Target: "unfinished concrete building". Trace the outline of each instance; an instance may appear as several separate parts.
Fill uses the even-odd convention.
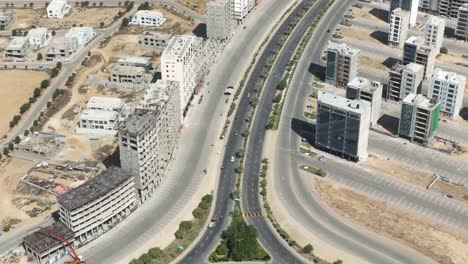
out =
[[[26,137],[22,140],[15,147],[14,154],[18,156],[41,160],[48,159],[52,157],[62,149],[64,145],[64,141],[62,137],[51,135],[47,135],[40,134],[36,135],[33,135]]]
[[[178,140],[179,130],[180,111],[179,90],[177,82],[158,80],[157,84],[151,84],[147,90],[139,108],[136,109],[119,128],[119,142],[121,167],[127,171],[134,177],[135,185],[137,189],[142,203],[152,196],[164,177]]]
[[[371,81],[365,78],[361,77],[356,77],[347,85],[346,92],[346,98],[350,99],[363,100],[370,102],[371,110],[370,123],[370,127],[376,124],[380,117],[380,112],[382,97],[383,88],[383,84],[379,82],[375,81]]]
[[[55,222],[50,226],[46,227],[45,229],[39,230],[27,235],[23,239],[23,245],[25,249],[26,255],[31,257],[36,264],[44,264],[55,263],[69,254],[70,250],[67,246],[67,244],[53,234],[57,234],[72,244],[74,241],[74,232],[61,222]]]
[[[30,52],[31,48],[29,44],[29,38],[27,37],[14,37],[9,44],[5,50],[5,57],[10,58],[25,58],[28,54]]]
[[[10,10],[5,10],[7,11],[0,11],[0,28],[1,28],[5,29],[10,23],[13,19],[14,15],[14,11]]]
[[[468,41],[468,3],[465,3],[464,5],[459,8],[458,16],[457,19],[457,23],[455,31],[455,35],[456,37],[465,41]]]
[[[111,72],[110,83],[113,85],[117,85],[121,87],[133,89],[139,89],[143,87],[142,83],[149,83],[153,77],[152,65],[149,58],[143,57],[127,57],[122,59],[121,59],[111,68]]]
[[[415,63],[420,64],[424,66],[424,78],[430,78],[434,70],[435,58],[438,53],[435,48],[428,46],[424,44],[424,40],[416,36],[412,36],[405,41],[403,51],[403,64],[406,65],[410,63]]]
[[[107,170],[85,183],[74,189],[58,197],[60,221],[75,233],[75,245],[84,245],[95,239],[116,225],[129,215],[138,205],[135,187],[132,176],[125,171],[117,167],[109,167]]]
[[[359,63],[360,50],[352,48],[344,43],[338,43],[330,41],[329,40],[327,50],[326,77],[327,82],[338,87],[344,87],[353,79],[357,76],[357,74]]]
[[[211,0],[206,3],[207,29],[207,36],[209,39],[224,40],[229,39],[231,35],[231,20],[232,22],[231,13],[230,0]]]
[[[172,36],[171,34],[167,34],[156,32],[150,31],[146,31],[140,36],[139,40],[139,44],[144,47],[159,48],[164,48],[168,45],[169,41]]]
[[[439,15],[442,17],[448,17],[450,18],[457,19],[459,9],[462,5],[467,3],[467,0],[440,0],[439,5]]]
[[[79,48],[79,44],[77,39],[73,37],[72,38],[60,37],[59,37],[54,39],[52,43],[46,52],[46,60],[51,61],[55,60],[56,61],[65,61],[69,59]]]

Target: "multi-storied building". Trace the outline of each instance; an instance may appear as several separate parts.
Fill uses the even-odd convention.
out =
[[[68,60],[79,48],[78,40],[75,38],[58,37],[54,39],[53,39],[52,43],[49,47],[46,52],[46,60],[51,61],[53,60],[62,61]]]
[[[143,87],[143,83],[149,83],[153,77],[153,66],[150,61],[150,58],[146,57],[126,57],[118,60],[116,64],[111,67],[110,73],[111,73],[109,81],[114,85],[123,86],[127,88],[139,89]]]
[[[97,238],[120,222],[134,210],[138,204],[134,181],[130,174],[120,168],[114,167],[109,167],[106,171],[77,187],[63,194],[58,197],[60,221],[72,230],[75,236],[75,244],[79,245],[83,245]]]
[[[388,81],[387,92],[386,98],[390,100],[399,101],[404,99],[408,94],[413,93],[417,94],[421,93],[422,85],[422,81],[424,77],[424,68],[421,64],[411,63],[405,66],[400,64],[395,65],[389,73]]]
[[[432,77],[430,81],[430,85],[428,93],[428,97],[436,100],[440,101],[440,113],[455,120],[459,115],[463,102],[464,91],[466,82],[466,77],[452,72],[447,72],[440,69],[436,68]]]
[[[399,136],[422,144],[429,144],[432,140],[435,132],[438,126],[440,111],[440,102],[434,100],[430,100],[422,95],[420,94],[410,94],[402,101],[401,110],[401,116],[400,116],[398,132]]]
[[[424,45],[424,41],[420,38],[415,36],[412,36],[405,41],[403,51],[403,64],[406,65],[413,62],[414,63],[420,64],[424,66],[424,78],[428,78],[432,75],[434,68],[435,58],[438,53],[435,48],[429,47],[431,46]]]
[[[96,33],[92,27],[73,27],[66,33],[65,37],[68,38],[76,38],[79,46],[81,47],[84,46],[92,40],[96,35]]]
[[[327,82],[339,87],[345,87],[347,84],[349,82],[357,76],[359,61],[360,50],[349,47],[347,44],[343,43],[339,44],[339,43],[329,41],[327,49],[326,80]]]
[[[440,14],[439,13],[439,4],[440,0],[420,0],[419,7],[420,10],[424,12],[436,15]]]
[[[242,23],[249,13],[255,6],[255,0],[230,0],[231,7],[231,11],[232,19],[236,20],[238,23]]]
[[[14,16],[14,11],[10,10],[5,10],[7,11],[0,11],[0,28],[1,28],[5,29],[10,23],[13,20]]]
[[[406,11],[404,11],[400,8],[396,8],[391,12],[390,19],[389,27],[388,42],[389,45],[397,47],[402,47],[404,42],[407,38],[409,27],[409,13]]]
[[[9,44],[5,50],[5,57],[10,58],[25,58],[28,54],[30,52],[31,48],[29,44],[29,40],[28,37],[20,36],[22,37],[14,37]]]
[[[370,127],[376,124],[380,117],[380,112],[382,97],[383,88],[383,84],[379,82],[375,81],[371,81],[365,78],[360,77],[356,77],[347,85],[346,92],[346,98],[355,100],[362,100],[370,102],[371,108]]]
[[[138,10],[132,18],[130,24],[133,24],[145,26],[154,26],[158,27],[162,25],[166,20],[166,19],[163,14],[163,13],[156,11],[142,10]]]
[[[445,28],[445,19],[438,17],[434,16],[430,16],[426,23],[425,38],[424,43],[428,46],[434,48],[436,53],[438,54],[443,43]]]
[[[47,14],[48,18],[62,18],[70,13],[71,7],[66,0],[52,0],[47,6]]]
[[[27,35],[29,42],[29,46],[34,49],[38,49],[45,46],[48,41],[52,35],[51,32],[46,29],[48,28],[34,28],[29,31]]]
[[[116,134],[119,122],[124,120],[128,112],[128,109],[122,100],[117,98],[99,97],[92,97],[87,104],[86,108],[81,112],[75,131],[79,134]]]
[[[205,44],[203,40],[194,36],[184,35],[177,35],[170,40],[161,57],[161,75],[163,80],[175,81],[179,82],[180,96],[180,109],[181,117],[183,117],[188,109],[191,100],[195,92],[195,90],[202,77],[202,73],[206,58],[203,50]]]
[[[139,196],[141,202],[145,201],[152,196],[156,189],[160,184],[170,163],[178,138],[178,133],[180,116],[179,97],[179,83],[165,80],[158,80],[155,84],[151,84],[135,112],[128,117],[126,121],[119,129],[119,142],[121,167],[130,173],[133,177]]]
[[[460,7],[468,1],[465,0],[439,0],[439,15],[443,17],[447,17],[455,19],[457,19],[458,14],[459,10]]]
[[[401,10],[408,12],[409,16],[409,24],[410,26],[414,26],[416,24],[419,1],[420,0],[390,0],[389,20],[391,20],[391,15],[394,10],[398,8],[401,8]]]
[[[459,9],[457,20],[457,23],[455,32],[455,36],[460,39],[467,41],[468,39],[468,3],[467,3],[462,6]]]
[[[167,34],[151,31],[145,31],[141,36],[140,34],[139,44],[145,47],[156,48],[164,48],[168,45],[169,41],[172,36],[171,34]]]
[[[363,159],[367,156],[367,150],[370,119],[370,103],[362,100],[353,100],[327,93],[320,92],[318,98],[316,131],[315,136],[315,144],[318,149],[324,150],[338,156],[356,161]]]
[[[230,0],[211,0],[206,3],[207,25],[207,37],[210,39],[225,40],[230,38],[231,32],[231,11]]]

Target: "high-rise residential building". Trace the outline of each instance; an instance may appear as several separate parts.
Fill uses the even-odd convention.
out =
[[[230,0],[211,0],[206,3],[207,28],[207,38],[212,39],[225,40],[229,38],[231,33],[231,14],[230,16],[231,7],[229,3]]]
[[[75,243],[79,245],[83,245],[97,238],[128,216],[138,205],[136,192],[133,179],[127,172],[117,167],[109,167],[107,170],[79,186],[63,194],[58,197],[60,221],[73,231],[75,236]]]
[[[397,8],[392,11],[390,21],[389,28],[388,41],[389,45],[397,47],[402,47],[404,42],[407,38],[409,27],[409,14],[407,11],[403,11],[401,8]]]
[[[181,119],[185,115],[196,88],[201,79],[201,73],[203,69],[205,57],[203,53],[204,45],[203,40],[194,36],[184,35],[178,35],[171,38],[161,57],[161,75],[163,80],[175,81],[179,82],[180,94],[180,107]]]
[[[419,7],[420,10],[424,12],[436,15],[440,14],[439,13],[439,4],[440,0],[420,0]]]
[[[426,45],[435,49],[436,54],[438,54],[439,53],[443,43],[445,28],[445,19],[438,17],[434,16],[430,16],[426,23],[425,38],[425,45]]]
[[[357,161],[367,157],[368,138],[370,121],[370,115],[371,111],[369,102],[361,100],[353,100],[327,93],[320,92],[318,96],[317,117],[315,140],[315,144],[318,149],[324,150],[338,156],[352,160]]]
[[[435,59],[437,54],[436,49],[423,44],[425,42],[420,38],[416,36],[412,36],[406,40],[404,44],[403,51],[403,64],[406,65],[412,62],[423,65],[424,67],[424,78],[429,78],[432,74],[434,69]]]
[[[383,88],[383,84],[379,82],[375,81],[371,81],[365,78],[361,77],[355,77],[352,81],[348,83],[346,90],[346,98],[351,99],[362,100],[370,102],[371,108],[370,126],[376,125],[380,117],[380,112],[382,97]]]
[[[412,141],[424,144],[429,144],[432,140],[438,126],[440,111],[440,102],[434,100],[430,100],[421,94],[410,94],[402,101],[401,110],[401,116],[400,116],[398,133],[400,137],[406,138]]]
[[[152,196],[164,177],[172,156],[174,150],[177,145],[180,115],[179,98],[179,83],[165,80],[159,80],[154,84],[150,84],[139,106],[134,113],[129,116],[126,121],[119,129],[119,143],[121,167],[127,171],[134,177],[135,184],[142,203]]]
[[[464,91],[466,82],[466,77],[452,72],[447,72],[440,69],[436,68],[432,77],[430,81],[430,85],[428,93],[428,97],[441,102],[440,112],[444,115],[454,119],[458,117],[463,104]]]
[[[326,78],[327,82],[340,87],[345,87],[347,84],[349,82],[357,76],[357,74],[359,63],[360,50],[350,47],[344,43],[339,44],[339,43],[328,41],[327,55]]]
[[[414,26],[416,24],[418,8],[419,4],[419,0],[390,0],[389,21],[391,20],[391,15],[394,10],[398,8],[402,8],[400,9],[409,13],[409,24],[410,26]]]
[[[396,64],[389,73],[387,91],[386,98],[390,100],[399,101],[404,99],[408,94],[413,93],[421,93],[422,87],[422,81],[424,77],[424,68],[421,64],[411,63],[407,65]]]
[[[238,23],[242,23],[249,13],[254,7],[255,5],[255,0],[230,0],[231,2],[231,10],[232,18],[238,22]]]
[[[457,19],[459,9],[463,4],[468,3],[468,1],[466,0],[440,0],[439,5],[439,15],[443,17],[449,17],[455,19]]]
[[[457,23],[455,31],[455,36],[460,39],[462,39],[466,41],[468,41],[468,3],[467,3],[462,6],[459,9],[457,20]]]

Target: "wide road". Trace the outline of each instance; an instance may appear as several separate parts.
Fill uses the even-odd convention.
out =
[[[262,144],[266,125],[271,107],[271,99],[274,95],[276,85],[279,81],[293,52],[310,24],[330,0],[319,0],[309,11],[293,32],[281,51],[272,69],[275,74],[272,78],[268,78],[265,90],[257,107],[257,114],[253,122],[249,146],[246,150],[245,172],[243,177],[242,202],[244,211],[261,211],[258,192],[258,171],[260,163],[261,149],[257,147]],[[236,174],[234,170],[238,165],[238,161],[232,163],[231,159],[242,146],[243,138],[239,135],[247,129],[246,119],[252,107],[250,103],[251,98],[255,97],[264,67],[272,59],[272,53],[279,51],[281,47],[277,44],[286,31],[290,22],[302,10],[305,3],[301,2],[288,16],[270,39],[257,61],[246,84],[245,90],[238,105],[231,131],[225,151],[225,156],[223,164],[224,168],[220,181],[214,216],[223,219],[228,218],[232,205],[229,196],[230,191],[234,189]],[[259,218],[255,220],[248,219],[248,222],[254,224],[258,232],[260,241],[273,258],[274,263],[302,263],[307,262],[291,250],[287,244],[271,228],[265,218]],[[213,250],[227,221],[223,220],[221,224],[203,234],[198,243],[179,263],[196,263],[206,261],[206,256]],[[252,181],[256,186],[255,192],[249,192],[250,188],[245,188],[245,183]],[[252,147],[252,142],[259,144]]]

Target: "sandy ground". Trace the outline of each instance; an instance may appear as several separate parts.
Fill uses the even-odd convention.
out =
[[[379,18],[369,13],[368,10],[367,10],[363,8],[361,9],[353,7],[352,10],[352,12],[353,16],[358,17],[360,17],[370,19],[381,21]]]
[[[175,0],[175,2],[179,3],[201,14],[205,14],[206,13],[205,6],[207,2],[207,0]]]
[[[67,29],[71,27],[75,24],[77,26],[83,25],[84,26],[90,26],[95,28],[99,27],[101,22],[104,22],[104,26],[108,26],[113,22],[113,18],[119,11],[124,12],[125,8],[114,7],[92,8],[87,8],[75,7],[73,6],[69,15],[62,19],[50,19],[45,16],[45,9],[16,9],[16,18],[15,22],[10,28],[28,28],[34,25],[40,27],[46,27],[49,29]]]
[[[109,61],[113,58],[121,58],[127,56],[143,56],[152,57],[157,56],[160,52],[154,49],[141,47],[138,43],[139,38],[139,34],[121,34],[113,36],[104,48],[98,50],[107,61]]]
[[[312,178],[317,191],[324,201],[334,209],[339,214],[351,220],[356,224],[389,238],[394,239],[408,246],[433,259],[439,263],[450,264],[457,264],[468,263],[468,235],[454,231],[448,228],[412,214],[407,211],[390,206],[383,202],[371,199],[363,195],[357,193],[324,180]]]
[[[383,65],[381,61],[378,61],[374,59],[367,56],[361,55],[360,58],[360,64],[364,65],[368,67],[384,71],[388,71],[389,69],[384,65]]]
[[[361,40],[362,41],[368,42],[376,44],[383,45],[380,41],[374,38],[367,33],[367,32],[346,27],[342,27],[341,31],[343,36]]]
[[[441,192],[448,195],[451,195],[456,198],[466,203],[468,203],[468,189],[461,186],[455,185],[451,183],[438,179],[431,187],[431,189]]]
[[[16,189],[21,177],[25,175],[30,168],[36,165],[35,162],[14,158],[12,158],[8,161],[2,162],[0,166],[0,223],[6,220],[8,217],[13,218],[13,217],[21,220],[21,223],[17,224],[17,228],[31,222],[35,219],[37,219],[40,217],[32,218],[25,213],[25,211],[20,209],[13,204],[12,200],[16,193]]]
[[[0,90],[0,98],[9,99],[7,100],[3,100],[0,109],[1,114],[0,117],[0,136],[5,135],[10,130],[9,123],[12,119],[14,115],[19,114],[19,109],[23,104],[28,102],[28,100],[33,94],[34,89],[40,86],[41,81],[49,78],[48,73],[37,71],[13,70],[0,70],[0,79],[2,82],[2,87]]]
[[[9,39],[5,37],[0,37],[0,52],[4,50],[9,44]]]
[[[468,59],[461,56],[459,56],[452,54],[440,54],[437,56],[437,60],[441,62],[445,62],[457,64],[461,64],[468,65]]]

